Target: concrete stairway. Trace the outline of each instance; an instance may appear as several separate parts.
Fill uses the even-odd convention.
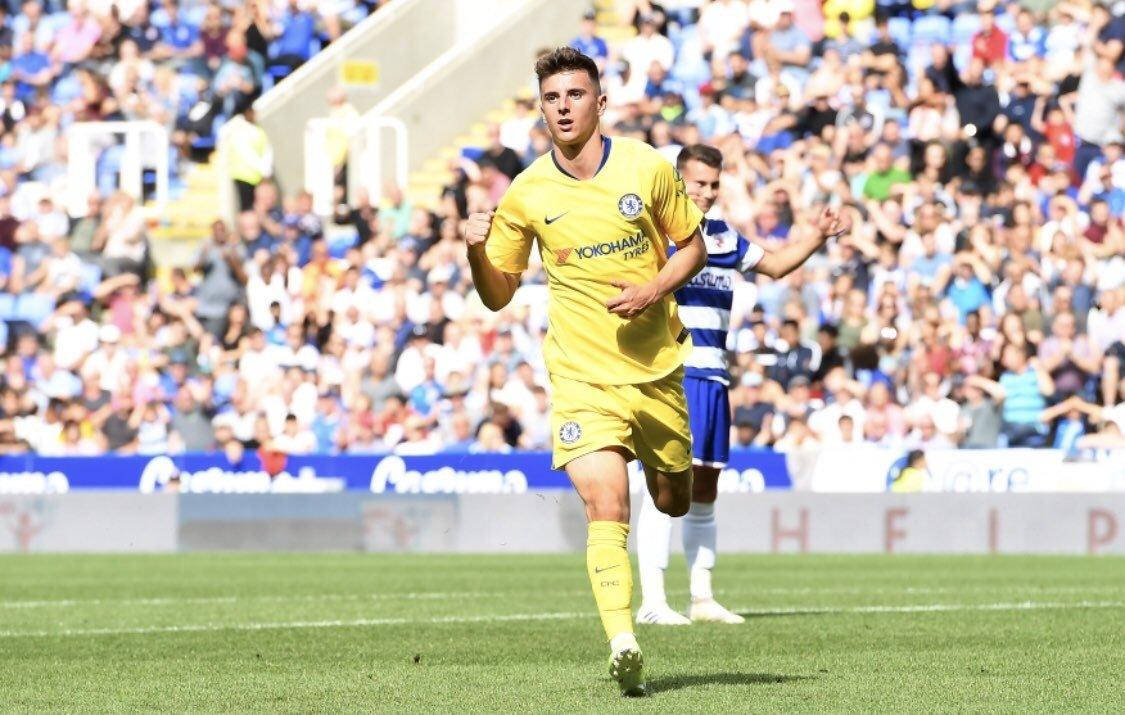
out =
[[[414,205],[434,209],[438,206],[442,189],[453,180],[451,165],[461,154],[462,150],[468,148],[483,149],[488,145],[487,132],[489,124],[499,123],[514,116],[516,99],[534,99],[529,86],[517,90],[512,97],[487,115],[483,121],[472,124],[464,134],[460,135],[450,144],[442,148],[437,155],[426,159],[421,168],[411,173],[406,191]],[[612,47],[626,41],[635,35],[634,28],[623,21],[618,0],[595,0],[593,5],[597,13],[598,34]]]

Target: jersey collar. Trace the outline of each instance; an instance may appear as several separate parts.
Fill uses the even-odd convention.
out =
[[[611,141],[609,136],[603,135],[602,139],[603,155],[600,163],[595,173],[594,177],[598,176],[597,175],[606,164],[610,155],[611,147]],[[552,148],[549,153],[556,168],[564,175],[576,181],[582,181],[568,172],[559,164]]]

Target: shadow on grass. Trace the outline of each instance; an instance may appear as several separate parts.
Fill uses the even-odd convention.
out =
[[[777,610],[755,611],[741,611],[737,614],[747,619],[774,618],[789,617],[812,616],[831,614],[836,612],[829,610],[805,609],[799,610]]]
[[[685,688],[708,685],[733,685],[746,686],[776,684],[815,679],[815,676],[792,675],[764,673],[743,673],[724,672],[717,673],[671,676],[649,680],[647,684],[649,694],[656,694]]]

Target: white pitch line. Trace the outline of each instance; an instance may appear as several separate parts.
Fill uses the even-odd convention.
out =
[[[513,592],[464,591],[460,592],[410,592],[398,593],[275,595],[243,596],[159,597],[111,599],[53,599],[14,601],[0,601],[0,609],[63,608],[92,605],[129,606],[173,606],[184,605],[269,602],[276,603],[323,602],[335,601],[340,602],[438,600],[511,597]],[[739,589],[716,589],[718,595],[774,594],[780,595],[835,594],[875,594],[886,595],[961,594],[973,592],[1006,591],[1010,594],[1024,592],[1044,594],[1119,592],[1124,586],[1082,586],[1066,587],[1032,586],[1012,588],[995,586],[968,586],[964,587],[916,587],[892,588],[832,587],[827,588],[807,587],[774,587]],[[553,597],[589,595],[589,589],[551,593]],[[687,595],[687,590],[669,589],[669,595]],[[522,595],[536,595],[542,592],[534,591]]]
[[[436,600],[509,596],[509,592],[492,592],[468,591],[464,592],[417,592],[361,594],[330,594],[188,597],[158,597],[115,599],[56,599],[0,602],[0,608],[22,609],[95,605],[167,605],[214,604],[248,602],[353,601],[384,600]]]
[[[593,610],[581,612],[565,612],[432,617],[424,619],[396,618],[249,623],[178,625],[123,628],[69,629],[54,631],[0,631],[0,638],[41,637],[60,637],[230,631],[249,631],[403,625],[490,623],[520,621],[540,621],[594,618]],[[1081,608],[1125,608],[1125,601],[1026,602],[963,604],[882,605],[847,607],[808,607],[789,609],[763,609],[743,608],[734,610],[753,616],[817,614],[824,615],[859,613],[905,613],[973,611],[1012,611]]]
[[[425,625],[432,624],[556,620],[573,619],[593,616],[593,611],[581,613],[573,612],[434,617],[426,619],[394,618],[276,622],[259,623],[207,624],[122,628],[68,629],[57,631],[0,631],[0,638],[73,636],[122,635],[165,633],[181,633],[227,631],[248,631],[400,625]]]
[[[1044,602],[1024,601],[1022,602],[979,604],[928,604],[906,605],[881,605],[846,607],[831,607],[819,608],[814,606],[782,609],[740,609],[736,612],[752,615],[790,615],[813,614],[870,613],[908,613],[970,611],[1011,611],[1070,608],[1125,608],[1125,601],[1085,601],[1063,602]]]

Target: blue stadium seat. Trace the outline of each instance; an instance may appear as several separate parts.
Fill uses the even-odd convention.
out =
[[[82,274],[79,286],[79,290],[84,293],[93,294],[102,279],[102,271],[100,267],[94,264],[83,262],[81,272]]]
[[[54,311],[55,301],[51,296],[35,293],[27,293],[19,296],[15,303],[14,320],[26,322],[35,327],[39,326]]]
[[[9,293],[0,293],[0,321],[14,320],[16,299],[15,296]]]
[[[956,46],[952,55],[954,67],[959,72],[964,72],[971,62],[972,54],[971,44]]]
[[[913,23],[912,32],[912,46],[928,46],[934,44],[948,44],[951,32],[951,21],[943,15],[926,15],[919,18]]]
[[[950,43],[958,46],[970,44],[973,36],[979,31],[980,23],[978,15],[966,13],[958,15],[951,23]]]
[[[275,84],[279,82],[290,74],[292,70],[288,65],[282,64],[271,64],[266,67],[266,74],[272,81]]]
[[[907,66],[912,72],[916,72],[928,67],[932,62],[930,45],[926,44],[910,45],[906,59]]]
[[[893,17],[888,19],[888,31],[892,40],[894,40],[899,47],[904,49],[910,45],[911,39],[911,24],[909,20],[903,17]]]

